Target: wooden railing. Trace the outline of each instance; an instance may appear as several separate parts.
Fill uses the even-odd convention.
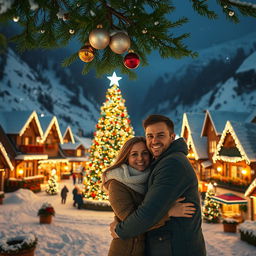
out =
[[[40,154],[44,153],[44,149],[43,145],[21,145],[20,147],[20,151],[23,153],[31,153]]]

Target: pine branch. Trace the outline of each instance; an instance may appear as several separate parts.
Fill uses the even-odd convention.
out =
[[[15,42],[19,51],[24,51],[29,49],[44,48],[48,49],[51,48],[63,47],[69,44],[71,40],[76,39],[81,43],[81,48],[88,40],[90,32],[100,24],[107,30],[126,31],[132,42],[131,47],[139,56],[141,61],[141,65],[148,65],[147,56],[153,51],[157,50],[162,58],[171,58],[194,57],[198,55],[183,43],[183,40],[190,36],[187,32],[181,35],[174,33],[176,28],[184,25],[189,20],[185,17],[176,20],[170,19],[175,7],[170,0],[128,0],[124,1],[116,0],[34,0],[34,6],[31,6],[31,1],[27,0],[20,1],[14,0],[12,5],[4,11],[0,8],[0,21],[5,22],[14,18],[23,29],[21,33],[10,39]],[[98,75],[119,68],[121,72],[127,74],[131,77],[135,76],[134,72],[125,68],[123,64],[123,56],[115,54],[108,47],[103,50],[99,50],[95,51],[95,57],[93,61],[85,64],[82,72],[86,73],[91,69],[95,69]],[[237,0],[216,0],[227,19],[233,22],[239,22],[239,15],[256,17],[256,5],[251,3]],[[217,15],[214,11],[210,10],[206,0],[189,0],[192,4],[193,9],[200,15],[203,15],[210,19],[216,19]],[[77,52],[63,61],[62,65],[65,66],[72,64],[77,58]]]

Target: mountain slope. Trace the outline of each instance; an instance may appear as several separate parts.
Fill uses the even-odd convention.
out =
[[[70,125],[76,132],[81,131],[85,134],[90,134],[92,133],[99,114],[99,108],[93,100],[85,97],[81,87],[77,86],[75,89],[71,89],[64,85],[60,78],[61,76],[50,65],[42,67],[31,67],[9,48],[7,54],[0,59],[0,68],[1,66],[0,80],[1,84],[0,89],[0,110],[26,110],[31,109],[35,110],[40,114],[48,115],[49,114],[53,114],[57,116],[58,120],[62,126]],[[68,70],[66,70],[66,79],[71,79],[72,76],[68,75]]]
[[[183,112],[200,112],[206,109],[230,110],[249,111],[255,109],[256,87],[255,80],[256,78],[254,56],[253,58],[256,47],[255,33],[242,39],[234,41],[207,49],[201,52],[199,58],[183,66],[178,72],[173,75],[166,74],[164,77],[160,77],[148,92],[144,102],[142,112],[144,117],[152,113],[159,113],[169,115],[177,124],[176,132],[178,133]]]

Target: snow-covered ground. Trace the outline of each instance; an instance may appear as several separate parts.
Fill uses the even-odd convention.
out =
[[[106,256],[111,239],[108,225],[113,219],[113,212],[103,212],[87,210],[78,210],[72,206],[72,192],[73,186],[70,181],[66,181],[60,184],[61,189],[64,183],[68,185],[69,191],[67,201],[65,205],[61,204],[60,195],[50,196],[43,192],[34,194],[30,191],[23,189],[13,193],[6,194],[3,205],[0,205],[0,239],[5,236],[15,236],[20,233],[34,233],[38,238],[38,243],[35,254],[37,256],[57,255],[76,256]],[[221,224],[208,224],[204,223],[203,228],[207,249],[207,256],[256,256],[256,247],[240,240],[239,233],[235,234],[223,232]],[[37,215],[37,211],[44,202],[49,202],[54,206],[56,214],[51,225],[40,225]]]

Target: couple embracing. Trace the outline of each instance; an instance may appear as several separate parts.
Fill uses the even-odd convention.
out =
[[[125,143],[116,159],[115,163],[103,173],[103,187],[108,191],[110,203],[115,214],[115,221],[110,224],[110,229],[113,239],[107,256],[206,256],[205,245],[201,227],[201,211],[197,177],[191,165],[186,156],[188,152],[187,146],[185,142],[182,138],[175,140],[174,128],[174,124],[168,117],[160,115],[150,115],[143,123],[146,139],[143,137],[135,137],[129,140]]]

